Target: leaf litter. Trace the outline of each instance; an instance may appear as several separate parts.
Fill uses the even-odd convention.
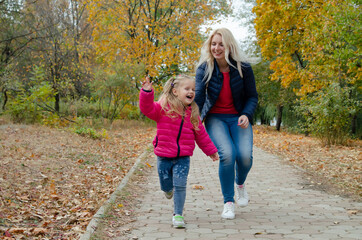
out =
[[[348,146],[323,146],[318,139],[300,134],[293,134],[282,131],[276,131],[275,128],[266,126],[254,126],[254,142],[255,146],[259,147],[266,151],[279,156],[287,162],[303,169],[310,175],[310,185],[329,192],[333,194],[337,194],[355,199],[360,202],[362,195],[362,140],[350,140]]]
[[[103,203],[107,200],[133,165],[138,156],[147,149],[151,142],[155,130],[153,126],[137,122],[137,123],[123,123],[118,126],[114,126],[107,139],[96,140],[78,135],[65,129],[56,129],[43,126],[7,124],[0,126],[0,235],[17,239],[76,239],[84,232],[92,217]]]

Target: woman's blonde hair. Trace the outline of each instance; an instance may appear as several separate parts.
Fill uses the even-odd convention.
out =
[[[173,92],[172,89],[175,88],[177,89],[183,81],[188,80],[195,82],[195,79],[187,75],[182,74],[175,77],[171,77],[165,84],[163,88],[163,91],[160,97],[160,101],[162,109],[164,110],[169,117],[174,118],[181,116],[184,116],[186,107],[177,97]],[[191,104],[192,111],[191,112],[190,120],[195,130],[198,130],[199,120],[199,109],[194,100]]]
[[[206,69],[206,73],[203,79],[208,83],[212,75],[214,68],[214,58],[211,52],[211,45],[213,37],[218,33],[222,38],[222,42],[225,49],[225,59],[229,65],[237,69],[241,77],[243,77],[242,70],[242,63],[246,63],[249,62],[246,56],[244,55],[239,46],[231,31],[226,28],[221,28],[214,30],[208,38],[204,43],[201,49],[201,55],[198,63],[196,69],[205,62],[207,63]],[[236,61],[237,65],[238,66],[234,66],[230,61],[230,57],[231,58]]]

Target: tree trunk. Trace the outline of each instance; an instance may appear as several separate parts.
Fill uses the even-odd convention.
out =
[[[56,93],[55,96],[55,110],[58,114],[60,111],[60,97],[59,93]]]
[[[262,111],[260,115],[261,126],[262,125],[267,125],[269,126],[270,124],[270,120],[269,122],[265,115],[265,109],[262,109]]]
[[[353,135],[357,134],[357,114],[354,114],[352,117],[352,128],[351,130]]]
[[[277,115],[276,130],[279,131],[280,131],[281,123],[282,123],[282,119],[283,105],[281,105],[281,104],[277,106]]]
[[[8,99],[6,87],[5,89],[4,87],[2,91],[4,96],[4,101],[2,106],[2,110],[5,111],[5,107],[7,103]]]

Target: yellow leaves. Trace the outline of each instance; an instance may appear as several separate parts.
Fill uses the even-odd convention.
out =
[[[355,49],[358,44],[354,37],[357,33],[351,22],[358,22],[358,10],[352,7],[343,1],[333,1],[333,3],[322,1],[293,0],[291,1],[257,1],[257,5],[252,9],[257,16],[255,20],[255,27],[262,54],[267,60],[272,60],[271,67],[274,71],[272,75],[272,79],[281,81],[283,86],[288,87],[292,81],[300,82],[301,88],[298,94],[303,95],[319,89],[324,85],[318,82],[329,81],[334,81],[337,75],[347,83],[353,83],[360,75],[361,70],[355,67],[358,54],[350,49]],[[293,60],[289,60],[293,55]],[[293,62],[294,66],[290,63]]]
[[[96,41],[95,46],[97,54],[104,62],[109,63],[120,60],[131,64],[140,62],[144,63],[151,76],[158,76],[161,66],[169,66],[182,63],[192,69],[197,57],[195,53],[201,46],[202,40],[199,36],[198,28],[206,21],[212,19],[216,13],[210,3],[206,1],[197,4],[193,1],[179,1],[171,2],[164,0],[158,1],[157,4],[151,0],[148,6],[139,5],[139,3],[116,4],[112,3],[100,5],[100,0],[90,4],[89,8],[90,14],[90,21],[94,27],[93,36]],[[225,10],[228,6],[223,4],[219,11]]]

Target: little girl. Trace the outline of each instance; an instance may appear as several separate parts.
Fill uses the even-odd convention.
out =
[[[209,137],[199,117],[199,109],[194,101],[195,93],[195,80],[186,75],[179,75],[169,79],[164,86],[163,92],[158,102],[154,102],[154,91],[148,77],[143,83],[143,87],[140,92],[140,99],[139,103],[141,112],[149,118],[157,122],[157,134],[153,142],[154,148],[154,152],[157,157],[157,166],[161,189],[165,194],[166,198],[171,199],[174,194],[174,213],[172,223],[175,228],[185,228],[184,219],[182,215],[186,196],[186,186],[190,163],[190,156],[192,156],[196,141],[201,150],[214,161],[219,159],[217,149]]]

